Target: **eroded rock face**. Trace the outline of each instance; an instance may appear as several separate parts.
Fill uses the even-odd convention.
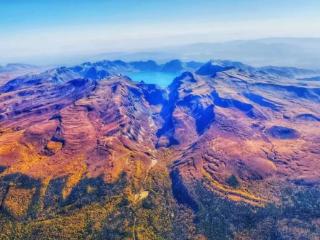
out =
[[[320,116],[318,98],[318,86],[300,86],[298,82],[278,76],[272,75],[238,63],[234,66],[208,63],[197,71],[185,72],[177,77],[167,89],[161,89],[154,85],[132,82],[129,78],[112,74],[118,70],[132,67],[161,69],[152,62],[131,63],[106,61],[95,64],[87,63],[71,68],[61,68],[7,82],[0,90],[0,206],[4,213],[18,221],[31,218],[37,221],[65,211],[72,216],[77,209],[89,209],[101,204],[104,218],[98,221],[114,221],[129,229],[142,219],[135,219],[133,225],[126,225],[120,208],[136,208],[130,219],[137,214],[142,218],[153,210],[171,218],[162,221],[173,224],[167,228],[170,234],[163,229],[151,236],[164,235],[173,240],[174,231],[184,224],[191,224],[210,239],[216,236],[223,238],[247,237],[253,239],[265,234],[276,236],[287,236],[282,225],[284,221],[292,222],[291,203],[297,207],[294,215],[297,221],[308,221],[309,225],[319,231],[316,215],[310,214],[304,219],[305,211],[318,213],[317,200],[320,179],[319,172],[320,123],[315,116]],[[188,223],[182,209],[189,209],[195,218]],[[200,234],[189,228],[189,236],[181,235],[181,239],[194,238]],[[109,229],[100,236],[126,236]],[[306,235],[300,236],[312,236],[309,227],[301,227]],[[164,223],[157,219],[151,224],[158,226]],[[312,207],[301,204],[302,200],[311,202]],[[181,62],[174,62],[170,64],[181,68]],[[237,222],[241,222],[238,228],[233,228]],[[268,226],[258,228],[257,223]],[[20,208],[21,201],[28,203]],[[271,225],[268,219],[274,219]],[[255,224],[250,219],[257,219]],[[109,209],[112,204],[114,212]]]

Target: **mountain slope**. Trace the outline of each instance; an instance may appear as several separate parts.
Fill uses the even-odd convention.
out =
[[[18,239],[44,238],[49,239],[258,239],[317,239],[320,229],[318,222],[320,188],[319,165],[320,83],[297,80],[296,73],[282,69],[281,73],[230,62],[208,62],[198,69],[180,74],[166,90],[155,85],[135,82],[117,73],[131,68],[157,68],[153,62],[140,63],[106,62],[86,63],[74,67],[53,69],[40,74],[24,76],[13,80],[0,87],[0,229],[3,236]],[[174,62],[173,66],[181,66],[180,62]]]

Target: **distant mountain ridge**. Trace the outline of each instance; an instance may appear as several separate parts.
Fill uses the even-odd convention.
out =
[[[152,60],[144,61],[125,62],[120,60],[111,61],[107,60],[95,62],[86,62],[82,64],[69,67],[64,66],[50,69],[40,73],[23,75],[11,80],[1,87],[1,91],[9,91],[16,90],[26,85],[33,85],[40,79],[45,80],[43,79],[49,80],[54,83],[63,83],[75,79],[83,78],[93,80],[100,80],[111,75],[118,75],[120,74],[125,75],[129,72],[137,72],[141,71],[146,72],[159,72],[179,74],[183,71],[195,71],[202,63],[191,61],[193,62],[183,62],[179,60],[172,60],[163,64],[159,64]],[[20,66],[28,66],[26,65],[20,64]]]
[[[265,66],[269,65],[280,66],[286,66],[302,68],[320,69],[320,38],[265,38],[267,39],[246,40],[206,43],[197,43],[180,46],[175,46],[157,49],[157,48],[141,51],[107,53],[96,56],[97,58],[116,59],[123,59],[127,61],[131,61],[139,59],[154,59],[158,61],[167,61],[170,59],[182,59],[185,61],[194,60],[202,62],[212,58],[212,56],[218,59],[231,59],[255,66]]]
[[[0,66],[0,73],[8,72],[12,72],[17,71],[28,69],[34,69],[38,67],[34,65],[33,65],[18,63],[10,63],[4,66]]]
[[[179,74],[185,71],[190,71],[202,75],[206,75],[210,72],[214,72],[225,71],[229,69],[238,69],[249,74],[267,74],[274,77],[279,77],[291,79],[299,79],[302,81],[314,80],[315,81],[320,77],[320,70],[314,70],[291,67],[276,67],[272,66],[258,67],[253,67],[239,62],[227,60],[211,60],[205,64],[195,61],[190,61],[186,62],[176,59],[160,64],[153,60],[127,62],[120,60],[104,60],[96,62],[85,62],[85,63],[69,67],[58,67],[47,70],[41,73],[22,75],[10,81],[1,87],[2,91],[7,91],[13,88],[18,88],[25,84],[29,83],[32,85],[38,79],[49,79],[54,82],[61,83],[74,79],[81,78],[85,78],[93,80],[97,80],[105,78],[112,75],[120,74],[125,75],[129,72],[137,72],[141,71],[148,72],[159,72]],[[37,67],[25,64],[9,64],[6,68],[14,70],[18,72],[21,68],[26,69],[36,69]]]

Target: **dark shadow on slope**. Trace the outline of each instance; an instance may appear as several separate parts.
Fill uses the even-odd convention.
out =
[[[182,106],[189,109],[192,117],[195,119],[197,133],[200,135],[204,133],[206,129],[208,129],[215,120],[214,106],[213,104],[207,105],[201,103],[201,96],[195,95],[190,94],[183,99],[178,102],[177,101],[177,105]]]
[[[272,126],[271,128],[267,129],[267,134],[274,138],[279,139],[287,140],[288,139],[295,139],[299,138],[300,134],[294,129],[281,126]]]
[[[189,193],[187,188],[184,184],[181,176],[178,169],[173,169],[175,170],[171,171],[170,176],[172,183],[172,189],[173,195],[177,201],[177,202],[181,204],[185,204],[195,211],[199,211],[197,210],[199,209],[197,204],[193,199]]]
[[[257,207],[244,203],[232,201],[217,195],[204,187],[203,183],[199,183],[195,188],[195,196],[201,209],[196,214],[196,223],[205,233],[208,239],[234,239],[240,233],[246,232],[248,239],[280,240],[289,239],[311,239],[320,232],[320,227],[316,222],[320,215],[320,190],[319,186],[309,187],[302,187],[298,188],[294,185],[290,185],[281,191],[281,196],[282,200],[280,205],[275,205],[270,203],[262,207]],[[297,226],[299,231],[294,231]]]
[[[320,102],[320,88],[310,88],[297,86],[293,86],[289,85],[289,86],[273,84],[269,83],[255,83],[254,85],[261,88],[263,90],[267,90],[273,92],[289,93],[292,97],[296,97],[306,99],[315,102]]]
[[[139,87],[142,89],[145,99],[152,105],[168,104],[167,97],[165,91],[158,87],[154,84],[138,84],[138,88]]]
[[[128,181],[127,177],[125,173],[123,173],[116,182],[112,183],[107,183],[104,181],[102,176],[95,178],[85,178],[80,181],[72,190],[70,194],[67,198],[62,205],[64,206],[68,205],[72,205],[76,208],[78,208],[91,203],[96,202],[102,202],[107,198],[112,196],[121,194],[126,185]]]
[[[259,112],[255,109],[254,109],[253,105],[239,101],[235,99],[233,99],[221,98],[217,92],[215,90],[213,93],[212,91],[212,96],[214,99],[214,101],[215,105],[220,107],[227,108],[235,108],[246,114],[249,117],[253,119],[265,119],[265,118],[262,113]]]
[[[308,121],[319,122],[320,120],[320,118],[312,114],[308,114],[310,113],[306,114],[300,114],[296,116],[295,117],[296,120]]]
[[[2,166],[0,166],[0,173],[4,172],[7,168],[8,167]]]
[[[253,102],[259,104],[260,106],[269,108],[275,111],[279,111],[279,106],[272,102],[272,101],[265,98],[259,95],[252,93],[244,93],[244,96]]]
[[[28,218],[34,218],[37,213],[37,204],[39,201],[41,182],[38,180],[23,174],[19,173],[14,173],[16,174],[11,174],[4,176],[0,178],[0,210],[3,214],[9,218],[17,219],[20,220]],[[27,213],[23,216],[17,216],[8,209],[2,205],[3,204],[11,187],[15,187],[17,189],[23,189],[32,191],[34,188],[35,190],[31,197],[31,200],[28,206],[21,206],[27,208]],[[15,196],[18,197],[20,196]]]

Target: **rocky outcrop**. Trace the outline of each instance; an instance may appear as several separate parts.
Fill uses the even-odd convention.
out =
[[[211,61],[209,61],[209,62],[205,64],[196,71],[197,74],[202,75],[208,75],[213,77],[219,72],[225,71],[234,68],[231,66],[224,66],[220,64],[216,64],[215,62]]]

